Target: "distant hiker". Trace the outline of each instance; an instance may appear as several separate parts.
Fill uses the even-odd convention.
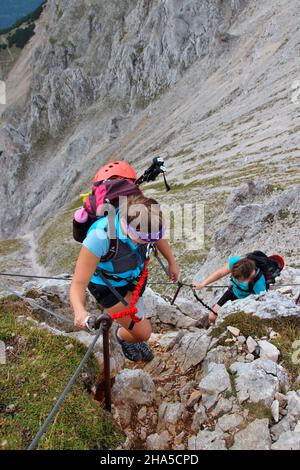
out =
[[[213,308],[215,315],[212,311],[209,316],[209,320],[213,323],[216,321],[219,310],[226,302],[245,298],[252,294],[258,294],[269,289],[269,286],[275,282],[275,278],[280,275],[281,270],[285,267],[284,259],[279,255],[273,255],[269,257],[260,251],[254,251],[243,258],[236,256],[232,256],[227,264],[216,271],[199,284],[193,284],[193,289],[200,289],[210,285],[231,273],[231,283],[229,287]]]
[[[170,279],[174,282],[178,280],[179,272],[176,262],[168,243],[163,237],[165,231],[162,212],[156,200],[144,197],[141,193],[127,197],[128,209],[126,213],[121,208],[117,209],[115,217],[105,216],[101,217],[90,226],[78,259],[70,291],[70,300],[74,311],[75,323],[79,328],[84,328],[86,319],[89,315],[85,307],[87,287],[102,308],[109,314],[124,310],[124,306],[118,297],[123,297],[129,304],[143,270],[150,245],[154,245],[167,260]],[[130,317],[125,317],[118,320],[119,326],[116,335],[125,356],[132,361],[148,361],[153,359],[153,354],[147,342],[152,331],[150,322],[144,316],[142,298],[137,302],[139,323],[133,323]],[[132,216],[132,212],[138,213],[138,217]],[[141,292],[141,296],[146,286],[146,281]],[[109,237],[114,230],[115,237]],[[132,211],[135,207],[140,209]]]

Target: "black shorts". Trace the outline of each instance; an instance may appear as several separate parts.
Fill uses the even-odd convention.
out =
[[[109,308],[115,305],[120,302],[120,301],[110,289],[106,286],[90,282],[88,285],[88,289],[100,305],[104,308]],[[136,285],[131,283],[126,285],[118,287],[114,286],[118,293],[123,297],[125,297],[128,291],[134,292]],[[147,282],[146,281],[141,291],[140,296],[143,294],[146,287]]]
[[[225,292],[217,303],[217,305],[221,306],[221,307],[229,301],[233,301],[238,299],[237,298],[234,293],[233,294],[232,288],[230,288],[225,291],[227,292]]]

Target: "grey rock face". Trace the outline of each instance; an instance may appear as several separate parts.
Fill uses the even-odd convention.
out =
[[[269,429],[269,424],[268,419],[263,419],[259,420],[257,419],[248,425],[245,429],[238,432],[235,436],[234,441],[234,445],[229,449],[234,450],[269,450],[271,447],[271,439]]]
[[[273,444],[271,448],[273,449],[271,450],[300,450],[300,432],[287,431],[280,435],[278,441]]]
[[[204,360],[202,365],[202,369],[204,373],[207,373],[210,365],[212,363],[223,364],[232,363],[237,356],[237,351],[225,346],[217,346],[217,347],[209,350]]]
[[[223,307],[218,317],[217,324],[221,323],[223,319],[232,313],[239,311],[241,311],[247,314],[252,314],[263,319],[269,319],[281,317],[300,316],[300,307],[295,305],[295,302],[291,299],[277,292],[273,291],[256,295],[250,296],[245,299],[229,302]]]
[[[272,344],[265,340],[262,340],[258,342],[258,343],[260,350],[259,354],[261,359],[269,359],[273,361],[273,362],[277,362],[280,354],[280,351]]]
[[[203,404],[207,410],[213,407],[213,406],[217,401],[220,395],[225,392],[231,392],[232,388],[229,375],[224,365],[220,364],[211,363],[208,370],[208,374],[202,379],[199,385],[199,388],[202,393],[202,400]]]
[[[252,354],[254,353],[258,345],[256,341],[250,336],[248,337],[246,342],[249,353]]]
[[[288,417],[290,424],[295,426],[295,425],[300,418],[300,396],[294,391],[290,391],[287,395],[288,399],[288,403],[287,407],[288,411]]]
[[[146,443],[147,449],[152,450],[163,450],[168,449],[169,442],[171,437],[167,430],[162,432],[163,433],[157,434],[159,433],[152,434],[147,437]]]
[[[225,414],[230,413],[233,407],[233,398],[227,399],[223,397],[220,397],[215,407],[212,411],[212,415],[215,417],[223,416]]]
[[[178,402],[179,403],[163,403],[160,405],[158,413],[160,420],[167,424],[175,424],[181,419],[185,409],[184,405]]]
[[[271,436],[273,441],[278,441],[279,437],[284,433],[288,431],[291,431],[291,429],[289,421],[287,417],[285,417],[281,419],[279,423],[271,427],[270,432],[271,430]]]
[[[178,345],[175,346],[174,351],[176,355],[176,359],[179,366],[182,372],[186,372],[190,367],[195,366],[201,363],[205,357],[209,346],[212,339],[207,335],[205,330],[201,330],[201,333],[188,333],[183,336]]]
[[[210,431],[204,430],[199,432],[197,436],[192,436],[188,441],[188,450],[226,450],[225,440],[223,438],[223,433],[220,431]]]
[[[232,372],[236,373],[236,380],[237,396],[240,403],[247,401],[257,403],[263,400],[267,406],[271,406],[274,400],[275,394],[282,388],[288,388],[288,380],[286,371],[280,366],[269,360],[259,359],[250,363],[243,363],[237,362],[231,365],[230,368]]]
[[[220,418],[219,419],[217,425],[223,432],[233,431],[236,428],[243,422],[243,417],[239,415],[235,414],[231,414],[233,415],[225,415]]]
[[[140,370],[123,369],[116,377],[112,390],[112,395],[114,402],[119,405],[121,404],[130,405],[151,405],[155,397],[156,392],[154,383],[149,374]]]
[[[196,326],[199,322],[193,318],[190,317],[182,313],[176,306],[172,306],[149,288],[147,288],[143,296],[144,302],[144,310],[146,318],[151,318],[153,322],[158,323],[162,323],[168,325],[173,326],[179,329],[184,328],[188,328],[192,326]]]
[[[205,422],[208,418],[206,411],[203,405],[200,405],[197,409],[193,416],[192,429],[193,432],[198,432],[200,428]]]
[[[3,132],[5,143],[3,161],[11,163],[5,166],[8,172],[5,179],[20,178],[20,182],[30,176],[25,169],[24,160],[28,158],[28,153],[35,150],[38,143],[42,142],[51,136],[54,140],[90,108],[93,115],[101,109],[104,128],[105,114],[111,114],[122,109],[124,114],[143,108],[167,88],[175,84],[185,71],[198,59],[210,53],[212,49],[216,51],[222,49],[216,38],[216,34],[227,30],[236,13],[242,8],[244,2],[238,3],[207,0],[192,0],[187,3],[183,0],[170,0],[151,3],[144,0],[111,1],[97,0],[72,2],[63,0],[48,4],[43,15],[44,28],[31,58],[31,79],[26,107],[22,113],[6,112],[9,117]],[[1,206],[6,200],[8,204],[1,213],[5,218],[5,223],[1,228],[1,235],[5,235],[18,228],[15,219],[30,213],[30,207],[20,208],[17,203],[19,196],[16,183],[12,188],[6,184],[6,197],[1,197]],[[59,179],[59,187],[63,186],[65,175],[58,171],[47,178],[51,185]],[[118,125],[113,129],[104,129],[109,139],[114,139],[118,133]],[[38,191],[42,189],[42,184],[36,184]],[[73,184],[69,180],[68,189]],[[28,192],[28,198],[34,201]]]
[[[228,211],[228,220],[226,227],[217,231],[215,237],[215,246],[218,251],[227,250],[246,240],[259,236],[274,218],[288,208],[297,212],[299,211],[299,203],[300,193],[299,188],[290,189],[264,203],[250,203],[238,205],[233,211]],[[238,193],[232,196],[234,199],[238,198]],[[257,192],[265,189],[262,188],[256,188]],[[229,200],[229,208],[233,205]],[[243,194],[239,196],[243,199]]]
[[[176,305],[182,313],[189,317],[194,319],[197,320],[197,326],[203,327],[208,327],[209,323],[208,316],[208,312],[203,309],[199,308],[199,304],[196,303],[184,298],[177,298],[176,301]]]

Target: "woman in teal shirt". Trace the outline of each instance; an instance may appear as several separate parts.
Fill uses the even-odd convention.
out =
[[[231,284],[227,290],[213,308],[215,314],[211,312],[209,318],[213,324],[216,320],[217,316],[220,309],[224,304],[230,300],[232,301],[245,298],[252,294],[258,294],[267,290],[266,281],[265,277],[262,272],[258,270],[255,263],[252,259],[234,256],[229,259],[228,265],[227,264],[216,271],[203,281],[201,283],[193,285],[193,289],[200,289],[215,282],[229,274],[231,274]]]

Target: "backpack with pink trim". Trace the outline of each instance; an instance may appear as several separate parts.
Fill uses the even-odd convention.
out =
[[[114,162],[103,167],[97,172],[91,192],[83,196],[84,200],[84,206],[76,211],[73,220],[73,236],[76,241],[82,243],[86,236],[89,229],[94,222],[100,218],[107,215],[105,208],[105,204],[110,204],[116,208],[119,208],[119,198],[122,196],[126,197],[134,195],[141,195],[143,194],[139,187],[142,182],[154,181],[159,174],[163,173],[167,191],[170,190],[165,178],[165,172],[164,161],[160,156],[153,160],[152,166],[138,179],[133,169],[126,162]],[[108,179],[96,180],[107,176]],[[112,179],[117,177],[119,179]]]

